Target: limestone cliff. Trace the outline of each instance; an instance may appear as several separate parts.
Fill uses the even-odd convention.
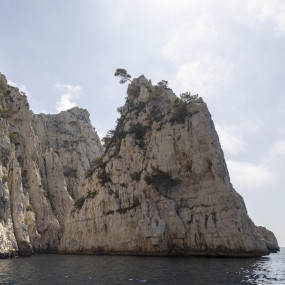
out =
[[[206,105],[200,97],[186,96],[182,101],[164,84],[153,86],[143,75],[129,84],[126,104],[118,109],[121,114],[116,127],[105,139],[105,153],[95,131],[90,122],[88,112],[76,107],[56,115],[34,114],[30,111],[26,96],[16,88],[8,85],[5,76],[0,73],[0,257],[9,257],[17,254],[28,255],[37,252],[129,254],[140,255],[187,255],[260,256],[279,250],[274,234],[264,228],[255,226],[248,216],[242,197],[232,187],[217,134]]]
[[[92,158],[102,155],[102,147],[96,133],[90,124],[88,111],[76,108],[56,115],[35,115],[30,112],[26,96],[16,88],[8,85],[4,75],[0,73],[0,257],[12,256],[16,254],[27,255],[37,252],[56,252],[63,230],[63,224],[65,216],[73,205],[73,201],[68,191],[68,184],[73,183],[74,187],[70,189],[70,194],[81,195],[79,193],[86,169],[90,168]],[[66,149],[65,138],[72,147]]]
[[[68,191],[74,198],[78,198],[80,195],[81,188],[85,177],[84,172],[90,168],[93,159],[103,155],[103,148],[100,141],[93,128],[89,119],[89,114],[87,110],[81,109],[75,107],[67,111],[63,111],[57,115],[48,115],[42,114],[36,115],[32,114],[31,117],[33,127],[40,141],[41,146],[45,149],[52,148],[54,152],[56,152],[59,157],[63,167],[63,171]]]
[[[257,228],[248,216],[243,199],[232,187],[217,134],[206,105],[200,97],[187,95],[184,100],[178,99],[166,85],[154,86],[142,75],[129,85],[126,104],[119,109],[121,117],[116,128],[105,140],[106,151],[101,160],[97,160],[83,189],[84,195],[69,214],[66,220],[64,233],[58,250],[65,253],[95,253],[145,255],[194,255],[231,256],[259,256],[278,250],[277,242],[265,237],[263,232]]]

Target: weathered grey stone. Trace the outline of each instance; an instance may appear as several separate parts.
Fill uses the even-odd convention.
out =
[[[143,77],[139,77],[129,87],[129,94],[126,104],[121,110],[122,116],[119,120],[112,142],[103,157],[103,169],[98,168],[84,186],[85,198],[82,208],[74,209],[67,218],[65,229],[60,245],[59,250],[66,253],[96,253],[146,255],[194,255],[231,256],[258,256],[268,254],[271,248],[248,216],[242,197],[233,189],[215,128],[206,105],[201,98],[195,98],[189,103],[184,105],[187,110],[185,116],[174,118],[172,105],[175,97],[170,89],[156,89]],[[91,193],[96,193],[92,198],[86,199]],[[152,174],[155,174],[153,181],[149,181]],[[162,179],[155,180],[160,174]],[[278,248],[277,241],[274,247]]]
[[[114,136],[107,145],[105,154],[99,139],[90,122],[88,111],[76,107],[56,115],[32,114],[26,96],[16,88],[8,85],[5,76],[0,74],[1,85],[0,110],[5,110],[0,117],[0,257],[7,257],[19,254],[29,255],[33,252],[95,253],[146,255],[201,255],[224,256],[259,256],[280,250],[273,234],[264,228],[255,226],[248,216],[243,199],[232,187],[217,133],[206,105],[201,98],[192,98],[187,104],[179,101],[171,89],[154,87],[144,76],[134,79],[129,88],[126,104],[120,110],[122,115],[118,122]],[[71,195],[77,199],[74,205]],[[102,159],[93,160],[103,155]],[[89,177],[85,178],[86,170]]]

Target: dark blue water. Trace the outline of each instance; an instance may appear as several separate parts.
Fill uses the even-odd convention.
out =
[[[0,284],[165,284],[196,284],[194,285],[206,284],[285,284],[285,248],[281,248],[280,252],[267,257],[243,259],[241,258],[203,258],[193,257],[185,258],[135,257],[113,256],[74,256],[52,255],[39,255],[26,258],[18,258],[7,260],[0,260]]]

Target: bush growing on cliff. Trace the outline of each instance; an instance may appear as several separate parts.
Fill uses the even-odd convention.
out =
[[[0,98],[3,98],[9,96],[11,92],[11,90],[8,90],[1,82],[0,84]]]
[[[179,98],[175,98],[171,103],[170,110],[171,114],[170,116],[170,120],[171,122],[184,123],[187,115],[187,103],[183,101],[183,100]]]
[[[19,111],[11,109],[5,108],[1,109],[0,110],[0,116],[5,119],[11,118],[14,114],[18,112]]]
[[[148,185],[153,184],[159,186],[159,185],[163,185],[168,187],[172,187],[177,186],[181,182],[180,180],[176,178],[174,179],[169,172],[165,172],[158,168],[152,167],[152,174],[150,174],[146,175],[144,179]]]
[[[43,195],[47,198],[49,198],[49,194],[47,190],[43,189]]]
[[[64,176],[69,177],[73,177],[77,178],[77,170],[70,167],[65,166],[63,169],[64,175]]]
[[[105,149],[107,152],[109,148],[114,144],[118,147],[119,147],[122,139],[125,138],[125,137],[127,133],[124,131],[122,129],[119,123],[118,124],[115,130],[110,130],[107,134],[102,140],[104,144]]]
[[[11,141],[16,145],[20,144],[22,140],[22,138],[18,133],[14,132],[9,132],[9,136]]]
[[[136,181],[140,181],[142,171],[138,172],[134,172],[130,174],[130,175],[132,179],[132,180]]]
[[[91,168],[86,171],[85,172],[85,178],[88,178],[92,176],[96,169],[101,168],[105,167],[104,166],[104,164],[102,158],[98,158],[100,157],[93,159],[91,163]]]
[[[193,100],[198,99],[198,94],[194,95],[193,94],[192,96],[190,92],[186,92],[181,94],[180,93],[180,98],[185,102],[187,103],[191,103]]]
[[[28,211],[33,212],[34,212],[34,210],[32,206],[33,205],[28,204],[26,207],[26,211],[30,212]]]
[[[4,175],[2,175],[2,179],[3,183],[7,183],[11,181],[12,180],[8,177],[10,176]]]
[[[168,89],[169,89],[168,86],[168,81],[163,80],[159,82],[158,83],[157,85],[161,88]]]
[[[129,86],[127,90],[127,94],[130,96],[136,97],[139,96],[140,92],[140,86],[135,86],[129,85]]]
[[[146,132],[146,128],[141,124],[139,123],[135,123],[137,124],[132,124],[129,131],[131,134],[135,134],[135,136],[137,140],[142,140],[144,137]]]
[[[155,86],[154,87],[151,94],[149,95],[148,100],[149,101],[155,101],[160,99],[162,95],[162,89],[158,86],[157,85]]]
[[[74,201],[74,207],[73,205],[74,210],[75,210],[79,211],[83,206],[86,198],[83,196],[79,198]]]

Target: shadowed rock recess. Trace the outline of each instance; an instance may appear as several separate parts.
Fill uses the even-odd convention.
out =
[[[89,120],[89,112],[76,107],[56,115],[34,114],[30,111],[26,96],[16,88],[8,85],[4,75],[0,73],[0,257],[50,252],[74,254],[103,254],[148,255],[160,256],[167,255],[242,256],[262,256],[279,250],[275,235],[263,227],[256,227],[248,216],[243,199],[232,187],[220,143],[207,107],[201,98],[190,97],[185,100],[178,99],[172,91],[164,85],[154,86],[143,76],[133,80],[129,86],[126,104],[118,109],[121,114],[116,127],[105,139],[105,150]]]

